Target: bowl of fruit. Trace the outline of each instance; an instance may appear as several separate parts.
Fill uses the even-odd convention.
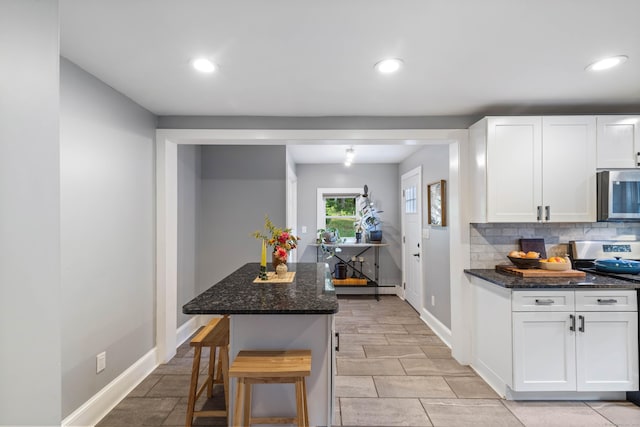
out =
[[[563,257],[556,256],[554,257],[550,257],[546,259],[540,260],[540,268],[544,269],[556,271],[565,271],[571,269],[571,263],[567,256]]]
[[[517,251],[513,251],[507,256],[512,263],[517,267],[523,269],[527,269],[538,268],[540,264],[540,253],[531,251],[529,252]]]

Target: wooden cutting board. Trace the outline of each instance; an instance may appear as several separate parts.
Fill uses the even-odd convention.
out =
[[[577,277],[582,278],[586,277],[586,273],[581,271],[574,270],[558,271],[539,269],[538,268],[532,269],[521,269],[511,265],[496,265],[495,267],[496,271],[515,275],[526,278],[546,278]]]

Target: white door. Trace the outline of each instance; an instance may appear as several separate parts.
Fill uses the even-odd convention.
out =
[[[591,116],[555,116],[543,118],[542,159],[543,170],[542,180],[544,213],[543,217],[545,221],[558,222],[596,222],[596,119]]]
[[[640,155],[637,153],[640,148],[640,116],[619,116],[597,116],[597,168],[636,168],[640,166]]]
[[[421,312],[422,306],[422,265],[421,260],[422,252],[421,245],[422,213],[421,180],[421,168],[416,168],[402,176],[401,184],[402,188],[402,220],[403,242],[403,272],[404,294],[405,299],[419,312]]]
[[[541,176],[542,172],[542,119],[538,117],[497,117],[488,119],[487,136],[487,217],[489,222],[536,222],[538,217],[538,208],[541,204],[542,196]]]
[[[571,317],[574,313],[564,312],[518,312],[513,314],[513,367],[514,391],[563,391],[576,390],[575,339],[574,322]]]
[[[638,335],[638,317],[637,312],[577,312],[577,334],[576,338],[577,368],[577,390],[582,391],[625,391],[638,389],[638,347],[636,342]]]

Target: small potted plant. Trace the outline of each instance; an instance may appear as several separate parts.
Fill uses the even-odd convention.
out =
[[[382,238],[381,222],[379,214],[383,212],[377,210],[368,193],[368,188],[365,184],[364,189],[364,193],[360,197],[359,203],[361,220],[360,221],[362,227],[368,234],[368,240],[371,242],[380,242]]]

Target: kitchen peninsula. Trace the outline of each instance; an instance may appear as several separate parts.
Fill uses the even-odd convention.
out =
[[[233,361],[240,350],[275,349],[310,349],[312,353],[312,374],[307,380],[310,425],[331,425],[333,410],[333,359],[334,314],[338,312],[338,303],[333,286],[328,265],[324,263],[299,263],[289,264],[289,270],[296,273],[293,283],[253,283],[259,272],[259,263],[248,263],[243,266],[183,306],[183,314],[230,315],[230,360]],[[295,412],[295,395],[285,384],[258,385],[254,386],[253,403],[253,415],[258,416],[280,415]],[[230,392],[230,404],[233,409],[236,383],[232,382]]]

